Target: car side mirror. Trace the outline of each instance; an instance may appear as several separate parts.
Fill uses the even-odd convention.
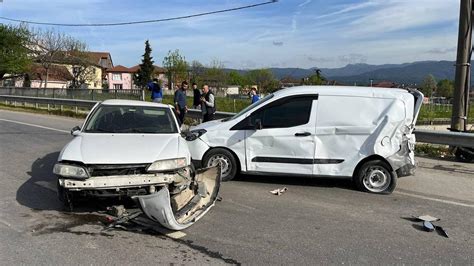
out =
[[[70,132],[71,134],[71,135],[75,136],[79,135],[80,131],[81,131],[81,127],[77,126],[76,126],[72,128]]]
[[[261,130],[263,128],[261,119],[256,119],[255,122],[255,130]]]

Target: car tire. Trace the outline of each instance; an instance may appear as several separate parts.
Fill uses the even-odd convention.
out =
[[[215,165],[220,162],[222,163],[221,168],[221,181],[227,181],[232,180],[236,175],[238,171],[237,161],[234,155],[229,151],[225,149],[220,148],[216,148],[209,151],[204,157],[202,167],[210,167]]]
[[[396,186],[397,176],[396,172],[392,170],[390,166],[386,162],[379,160],[373,160],[364,163],[357,172],[354,177],[354,181],[356,186],[359,190],[371,193],[378,194],[388,194],[392,193]]]

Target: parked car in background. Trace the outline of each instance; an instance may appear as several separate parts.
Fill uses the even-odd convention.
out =
[[[301,86],[281,90],[269,95],[230,118],[205,123],[192,128],[191,134],[187,138],[192,158],[196,165],[207,167],[220,163],[223,180],[230,180],[239,172],[252,174],[318,176],[351,178],[360,190],[375,193],[390,193],[395,189],[397,177],[412,174],[415,166],[414,155],[415,138],[413,131],[424,95],[415,90],[362,87],[322,86]]]
[[[92,198],[109,197],[136,197],[146,214],[154,220],[171,229],[178,230],[188,227],[205,214],[214,203],[218,192],[220,181],[220,174],[217,168],[209,169],[197,174],[191,164],[190,154],[186,142],[182,136],[172,106],[163,104],[137,101],[119,100],[107,100],[96,105],[88,115],[82,127],[76,127],[70,132],[74,137],[62,150],[53,171],[58,177],[58,193],[60,200],[72,209],[74,203],[79,199],[86,197]]]

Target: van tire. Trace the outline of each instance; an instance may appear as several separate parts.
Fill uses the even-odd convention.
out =
[[[357,188],[362,191],[377,194],[391,194],[396,186],[397,176],[396,172],[392,170],[390,166],[385,162],[381,160],[372,160],[367,162],[366,162],[360,167],[358,171],[354,177],[354,181]]]
[[[236,175],[238,171],[237,161],[234,155],[229,151],[225,149],[221,148],[215,148],[206,153],[203,159],[202,166],[207,168],[214,165],[219,161],[224,163],[222,170],[222,174],[221,181],[227,181],[232,180]]]

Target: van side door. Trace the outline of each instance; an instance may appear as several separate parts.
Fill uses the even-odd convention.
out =
[[[240,123],[245,129],[245,147],[247,172],[283,173],[311,175],[313,171],[314,154],[315,150],[315,141],[314,143],[316,114],[312,111],[316,106],[318,94],[306,95],[291,96],[276,100],[255,111]]]

